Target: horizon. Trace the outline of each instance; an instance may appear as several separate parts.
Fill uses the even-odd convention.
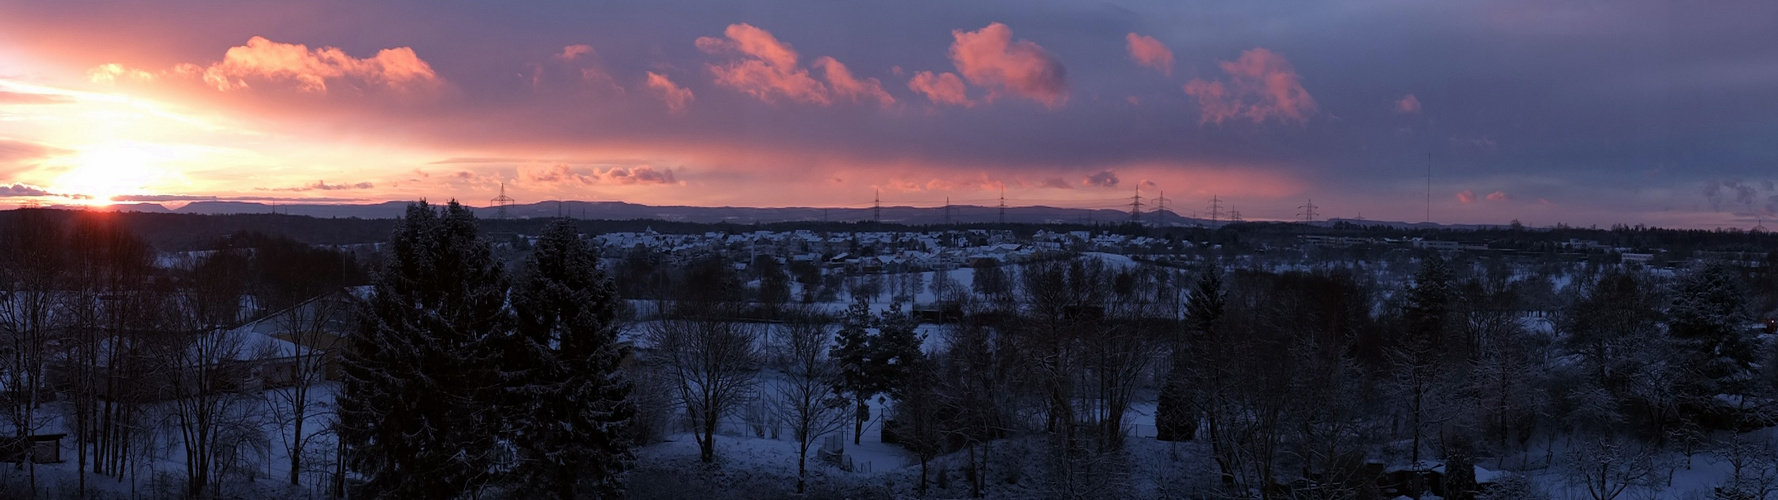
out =
[[[1355,224],[1362,227],[1393,226],[1399,229],[1420,229],[1474,231],[1497,230],[1519,225],[1527,230],[1585,230],[1608,231],[1624,228],[1658,230],[1769,233],[1762,217],[1752,227],[1683,227],[1622,223],[1607,225],[1556,222],[1546,225],[1528,224],[1516,219],[1503,222],[1452,223],[1361,218],[1330,217],[1313,220],[1273,219],[1230,218],[1211,219],[1209,214],[1147,211],[1134,221],[1124,219],[1130,212],[1107,208],[1075,208],[1040,205],[1013,206],[953,205],[948,209],[978,209],[991,211],[964,215],[953,212],[939,222],[920,219],[940,216],[929,213],[908,215],[907,210],[944,213],[946,206],[883,205],[879,207],[841,207],[795,206],[761,207],[670,205],[652,205],[613,200],[546,200],[507,206],[522,212],[506,217],[515,220],[562,218],[577,220],[622,222],[651,220],[676,223],[711,224],[736,223],[741,224],[824,223],[847,224],[874,222],[897,227],[959,226],[1003,224],[1049,226],[1138,224],[1155,228],[1206,227],[1244,223],[1267,224],[1304,224],[1331,227],[1337,223]],[[437,207],[454,201],[490,221],[500,217],[486,212],[501,210],[499,205],[476,205],[453,199],[442,202],[422,198],[415,200],[389,200],[365,204],[337,203],[272,205],[262,201],[199,200],[171,203],[125,202],[96,205],[23,205],[0,210],[4,212],[25,209],[204,216],[275,215],[315,218],[348,217],[369,220],[401,219],[400,209],[379,213],[376,208],[425,202]],[[812,214],[797,218],[786,214],[759,216],[743,220],[736,216],[705,215],[700,219],[688,218],[697,214],[661,212],[641,217],[571,211],[548,214],[551,203],[613,204],[652,209],[703,210],[817,211],[846,210],[842,217],[816,219]],[[1081,219],[1031,219],[1040,215],[1011,213],[1002,220],[999,209],[1011,211],[1026,209],[1065,211]],[[267,211],[222,211],[210,209],[201,204],[258,207]],[[900,217],[872,221],[872,209],[905,211]],[[317,209],[331,210],[357,207],[366,211],[317,213]],[[1107,214],[1115,217],[1099,219],[1093,214]],[[295,209],[304,213],[291,213],[280,209]]]
[[[490,6],[466,2],[247,4],[28,3],[0,6],[0,207],[174,205],[203,201],[353,205],[431,198],[483,207],[496,197],[714,208],[868,209],[874,204],[931,209],[949,205],[1112,210],[1155,209],[1159,197],[1180,218],[1237,209],[1249,220],[1292,221],[1310,203],[1326,218],[1448,225],[1631,226],[1751,230],[1778,213],[1778,133],[1767,118],[1778,110],[1778,4],[1744,1],[1681,6],[1670,1],[1636,0],[1606,8],[1516,0],[1457,5],[1408,5],[1382,0],[1274,5],[1132,1],[818,6],[685,0],[664,4]]]

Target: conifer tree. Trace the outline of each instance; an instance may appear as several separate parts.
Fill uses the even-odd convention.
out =
[[[455,498],[491,484],[498,452],[495,357],[489,341],[509,330],[512,319],[506,304],[507,280],[477,232],[476,220],[470,210],[453,201],[441,210],[422,202],[410,206],[389,243],[389,260],[374,283],[372,296],[361,306],[357,326],[347,339],[343,391],[338,401],[339,434],[346,449],[346,464],[365,479],[354,497],[379,498]]]
[[[1746,313],[1743,288],[1729,267],[1713,263],[1688,274],[1677,283],[1669,310],[1669,333],[1679,346],[1679,365],[1689,368],[1680,383],[1682,393],[1687,397],[1691,410],[1698,411],[1724,404],[1739,408],[1760,390],[1759,342],[1748,325],[1752,318]]]
[[[618,367],[625,353],[617,342],[617,296],[612,282],[598,269],[596,252],[579,238],[574,224],[561,219],[545,227],[524,267],[511,299],[517,320],[514,334],[505,340],[504,397],[505,422],[518,460],[508,480],[514,490],[531,498],[619,497],[622,493],[621,474],[634,459],[625,429],[636,410],[629,381]]]

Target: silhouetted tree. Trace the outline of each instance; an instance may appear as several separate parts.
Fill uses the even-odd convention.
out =
[[[579,236],[573,224],[559,219],[545,228],[525,262],[511,298],[517,322],[514,334],[503,342],[505,349],[503,416],[510,441],[517,454],[517,462],[506,480],[512,490],[529,497],[576,498],[589,494],[598,497],[617,497],[623,493],[622,474],[634,459],[625,427],[637,410],[630,396],[632,386],[618,366],[626,353],[617,341],[617,295],[613,285],[597,267],[597,254]]]
[[[373,497],[448,498],[475,491],[491,482],[499,451],[497,444],[498,405],[492,404],[499,381],[493,369],[497,365],[489,341],[511,328],[506,279],[478,234],[474,214],[454,201],[439,211],[422,201],[409,207],[390,243],[390,256],[348,341],[343,392],[339,398],[339,432],[347,451],[347,464],[364,478],[359,493]]]

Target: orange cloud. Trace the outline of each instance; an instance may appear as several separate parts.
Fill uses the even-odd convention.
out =
[[[971,83],[990,88],[989,101],[1004,92],[1032,99],[1054,108],[1066,102],[1069,91],[1066,81],[1066,70],[1060,62],[1037,44],[1027,40],[1012,41],[1012,31],[1005,24],[994,23],[974,32],[953,31],[954,41],[950,49],[950,55],[960,74]]]
[[[924,95],[930,100],[937,104],[959,105],[966,107],[973,107],[976,103],[967,97],[965,84],[956,74],[947,72],[937,74],[927,71],[923,71],[916,74],[909,82],[909,88]]]
[[[1175,60],[1171,50],[1155,38],[1137,34],[1133,32],[1126,35],[1128,50],[1132,59],[1142,66],[1157,70],[1170,77]]]
[[[138,69],[128,68],[118,63],[110,63],[97,66],[88,70],[88,79],[94,83],[112,84],[120,80],[130,80],[142,82],[152,81],[156,78],[155,74]]]
[[[1299,82],[1299,77],[1286,59],[1261,47],[1244,52],[1238,60],[1221,62],[1220,67],[1229,77],[1228,82],[1193,79],[1184,86],[1185,93],[1197,97],[1201,107],[1201,123],[1221,123],[1228,119],[1247,118],[1258,124],[1272,118],[1284,122],[1306,123],[1310,115],[1318,112],[1318,105]]]
[[[577,44],[564,47],[562,52],[554,57],[566,61],[573,60],[583,55],[594,54],[594,49],[590,45],[582,44]]]
[[[1456,194],[1457,199],[1462,203],[1468,204],[1473,202],[1477,199],[1475,193],[1471,190],[1467,190],[1467,189]]]
[[[1496,191],[1486,196],[1487,201],[1505,201],[1509,199],[1508,195],[1502,191]]]
[[[575,168],[565,164],[558,164],[544,170],[527,172],[525,176],[527,181],[548,184],[611,185],[636,185],[641,184],[664,185],[683,185],[676,179],[672,169],[657,169],[650,165],[642,165],[631,167],[612,167],[602,170],[595,168]]]
[[[663,75],[652,72],[647,72],[647,86],[660,92],[671,113],[683,113],[694,98],[692,91],[679,86]]]
[[[294,84],[298,91],[328,93],[330,82],[365,89],[384,89],[396,91],[412,91],[433,88],[441,83],[434,70],[409,47],[383,49],[370,58],[356,58],[333,46],[311,49],[305,45],[275,42],[255,35],[243,46],[230,47],[222,61],[206,67],[184,64],[173,68],[175,74],[200,76],[204,82],[224,92],[249,88],[254,84]]]
[[[1408,114],[1416,114],[1420,112],[1422,107],[1420,102],[1415,95],[1409,94],[1397,101],[1394,108],[1397,113]]]
[[[874,78],[857,79],[844,65],[833,58],[824,56],[815,60],[813,66],[821,68],[835,95],[857,101],[864,99],[874,99],[884,106],[892,105],[896,100],[883,89],[879,80]]]

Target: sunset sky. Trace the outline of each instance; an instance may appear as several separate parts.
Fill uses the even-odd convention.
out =
[[[479,207],[505,187],[520,203],[560,199],[687,205],[861,207],[877,196],[894,205],[997,204],[1003,188],[1009,205],[1126,208],[1130,195],[1165,196],[1180,215],[1206,215],[1212,195],[1252,219],[1292,219],[1308,198],[1327,216],[1420,222],[1426,217],[1426,166],[1432,161],[1431,218],[1445,223],[1612,224],[1747,228],[1778,213],[1778,5],[1770,0],[1678,1],[1036,1],[760,2],[754,1],[510,2],[384,1],[0,1],[0,207],[149,201],[172,205],[198,199],[330,203],[456,198]]]

